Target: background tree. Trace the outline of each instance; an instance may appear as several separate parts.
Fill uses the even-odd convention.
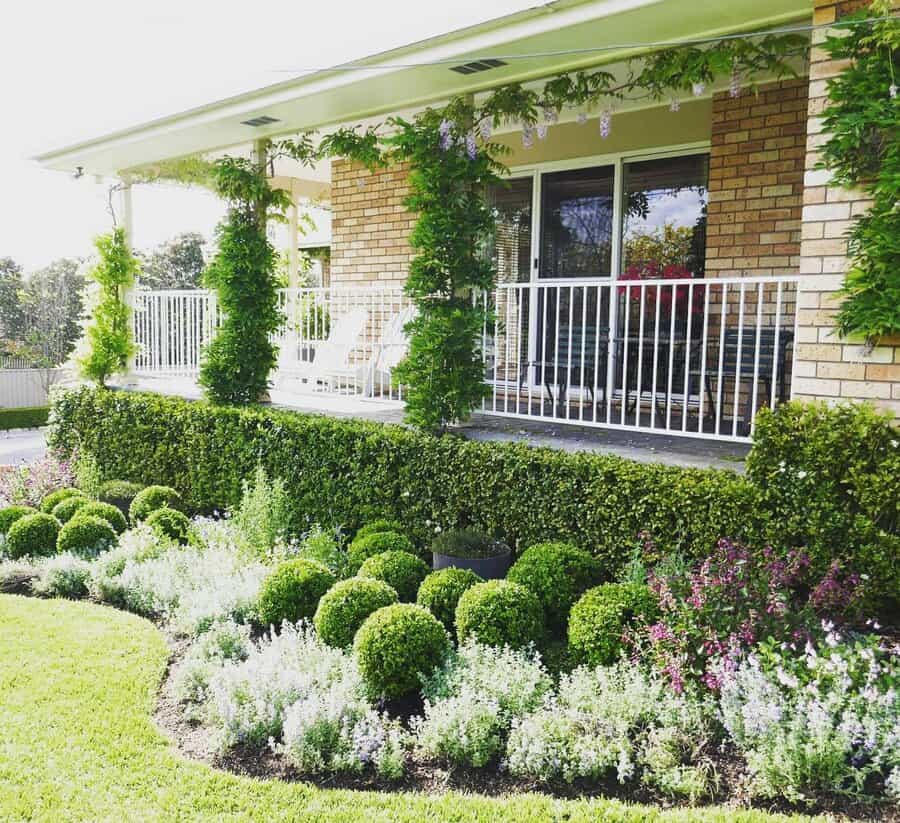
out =
[[[22,269],[12,258],[0,258],[0,339],[12,341],[20,340],[24,332],[25,317],[21,302],[21,292],[23,288]]]
[[[55,366],[65,361],[72,351],[81,332],[80,320],[83,309],[82,294],[86,283],[79,259],[62,258],[33,273],[25,280],[21,295],[21,299],[24,316],[24,328],[20,340],[31,358],[36,362],[46,366]]]
[[[141,284],[153,290],[166,289],[195,289],[201,287],[201,278],[206,264],[204,253],[207,242],[201,234],[194,232],[186,232],[178,235],[159,246],[151,252],[139,255],[141,262]]]

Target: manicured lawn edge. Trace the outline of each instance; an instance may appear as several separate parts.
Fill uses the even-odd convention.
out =
[[[718,807],[666,810],[601,799],[568,802],[535,794],[495,799],[449,793],[437,795],[319,790],[306,784],[238,777],[180,757],[150,719],[169,655],[163,636],[151,623],[135,616],[87,603],[37,599],[0,595],[0,809],[0,820],[150,820],[435,821],[629,821],[729,821],[751,823],[756,821],[809,819]]]
[[[28,407],[22,408],[0,409],[0,430],[5,430],[23,428],[33,428],[47,425],[50,409],[48,405],[38,407]]]

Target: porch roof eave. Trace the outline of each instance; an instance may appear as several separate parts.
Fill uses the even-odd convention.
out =
[[[762,28],[811,17],[811,0],[733,0],[726,4],[687,4],[680,0],[554,0],[531,9],[352,62],[360,70],[348,71],[341,67],[319,71],[35,156],[34,160],[45,168],[70,172],[80,167],[85,173],[108,176],[184,155],[214,152],[245,144],[255,139],[356,122],[440,102],[460,93],[477,93],[507,82],[525,82],[566,70],[619,61],[642,52],[636,48],[598,54],[582,53],[559,54],[604,44],[674,40]],[[451,63],[496,55],[534,54],[547,53],[542,57],[508,61],[506,65],[472,76],[449,71]],[[242,122],[265,114],[277,120],[259,129]]]

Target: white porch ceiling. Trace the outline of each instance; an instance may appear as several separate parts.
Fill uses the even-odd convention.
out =
[[[720,0],[712,3],[693,0],[557,0],[517,14],[357,61],[365,70],[324,70],[40,155],[36,159],[43,167],[70,172],[79,166],[89,174],[108,175],[187,154],[218,151],[249,144],[253,139],[360,121],[445,100],[459,93],[482,91],[511,81],[528,81],[565,70],[618,61],[641,52],[639,48],[591,54],[558,55],[509,60],[506,65],[477,74],[462,75],[450,70],[450,65],[412,65],[435,60],[458,59],[458,63],[485,57],[597,48],[610,44],[637,43],[716,35],[811,18],[812,0]],[[325,183],[328,173],[325,167],[301,173],[311,183]],[[244,125],[242,121],[266,115],[279,121],[260,128]]]

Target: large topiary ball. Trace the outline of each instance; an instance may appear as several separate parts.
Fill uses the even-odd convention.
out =
[[[105,520],[97,516],[79,514],[63,525],[59,532],[56,545],[58,553],[66,552],[86,558],[95,557],[114,546],[116,542],[116,533],[110,524]]]
[[[429,573],[429,566],[421,559],[405,551],[389,551],[369,557],[359,569],[358,576],[380,580],[386,583],[396,591],[400,600],[404,602],[414,602],[419,586]]]
[[[118,507],[112,504],[98,501],[89,501],[77,510],[77,515],[81,517],[86,515],[99,517],[107,522],[114,530],[119,535],[129,527],[125,516]]]
[[[191,532],[191,523],[188,517],[181,512],[167,507],[163,507],[152,512],[145,518],[145,523],[151,527],[159,534],[169,538],[180,544],[184,544],[188,542]]]
[[[639,583],[610,583],[590,589],[575,604],[570,613],[568,629],[568,641],[570,654],[574,662],[592,666],[613,664],[623,648],[622,637],[625,630],[637,621],[653,622],[658,614],[658,605],[655,597],[647,586]]]
[[[415,547],[409,538],[397,532],[389,531],[373,533],[357,537],[351,542],[348,548],[348,566],[351,574],[355,574],[366,560],[375,555],[391,551],[404,551],[412,554],[416,553]]]
[[[311,620],[315,613],[320,599],[336,582],[335,576],[323,565],[307,559],[293,559],[280,564],[263,582],[258,603],[258,616],[260,624],[264,626],[279,626],[284,621],[295,622],[302,619]]]
[[[57,519],[49,514],[40,512],[26,515],[16,520],[8,530],[4,547],[6,553],[13,559],[17,559],[27,556],[50,556],[56,553],[57,538],[61,525]]]
[[[403,533],[404,529],[403,524],[396,520],[390,519],[377,519],[366,524],[359,528],[354,536],[354,540],[376,533],[387,532]]]
[[[365,620],[354,639],[354,650],[360,670],[372,696],[391,698],[401,697],[418,690],[423,676],[428,676],[443,662],[450,649],[449,637],[440,622],[426,609],[417,605],[401,603],[378,609]]]
[[[63,524],[67,522],[82,508],[88,505],[91,501],[86,497],[78,495],[74,495],[65,498],[55,505],[51,513],[55,517]]]
[[[124,515],[128,515],[130,506],[135,496],[145,488],[142,484],[121,480],[110,480],[100,485],[97,495],[99,500],[116,506]]]
[[[455,616],[458,603],[463,593],[475,585],[483,582],[481,577],[469,569],[449,567],[430,573],[419,587],[416,600],[417,604],[425,607],[451,632],[455,632]]]
[[[27,515],[38,513],[38,510],[30,506],[24,505],[13,505],[0,510],[0,535],[5,536],[14,522]]]
[[[180,494],[174,489],[168,486],[152,485],[144,489],[134,497],[129,508],[129,519],[134,523],[142,521],[152,512],[165,507],[172,508],[177,508],[181,498]]]
[[[544,634],[544,620],[542,607],[536,595],[528,588],[507,580],[491,580],[474,586],[465,591],[460,598],[455,615],[455,622],[459,643],[471,638],[482,644],[497,647],[521,648],[531,643],[540,643]]]
[[[560,542],[548,542],[535,545],[525,551],[516,561],[507,573],[507,579],[530,589],[540,600],[549,628],[561,630],[565,627],[570,609],[575,602],[585,591],[602,581],[602,567],[599,561],[587,552],[572,545]]]
[[[385,582],[375,579],[357,577],[337,582],[321,599],[314,617],[314,625],[321,640],[330,646],[343,648],[352,644],[355,634],[368,616],[379,609],[399,602],[397,592]]]
[[[75,496],[87,497],[80,489],[70,487],[57,490],[46,495],[41,502],[40,507],[40,511],[47,514],[51,514],[56,505],[67,498]]]

